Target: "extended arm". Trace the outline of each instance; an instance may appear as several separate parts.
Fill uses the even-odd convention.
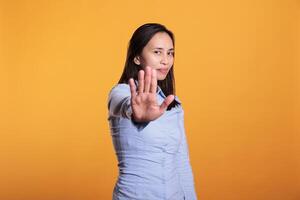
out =
[[[131,119],[132,109],[131,111],[130,100],[130,90],[129,85],[124,83],[125,84],[119,84],[113,88],[112,89],[109,94],[108,102],[109,116],[120,117]]]

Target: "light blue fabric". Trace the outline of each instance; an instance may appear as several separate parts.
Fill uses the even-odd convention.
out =
[[[145,123],[136,123],[131,120],[130,93],[130,89],[128,84],[122,83],[113,87],[109,94],[108,101],[109,116],[108,117],[111,134],[114,147],[118,161],[119,175],[113,191],[113,200],[197,200],[194,184],[193,172],[190,164],[188,147],[184,127],[184,113],[181,105],[171,109],[155,120]],[[166,96],[158,86],[157,95],[157,100],[160,105]],[[180,103],[179,99],[175,95],[175,100]]]

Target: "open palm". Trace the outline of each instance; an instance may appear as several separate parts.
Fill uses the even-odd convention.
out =
[[[157,79],[156,70],[151,68],[147,66],[144,73],[143,69],[139,71],[138,76],[138,92],[133,79],[131,78],[129,82],[131,94],[131,102],[132,114],[135,122],[148,122],[156,119],[162,115],[165,111],[169,105],[174,99],[174,95],[168,95],[161,105],[158,104],[156,95],[157,87]]]

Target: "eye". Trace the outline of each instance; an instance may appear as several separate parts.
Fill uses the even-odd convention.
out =
[[[174,56],[174,52],[168,52],[168,55]]]
[[[160,54],[162,53],[159,51],[154,51],[154,53],[159,55]]]

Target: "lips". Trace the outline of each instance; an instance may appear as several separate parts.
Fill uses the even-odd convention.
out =
[[[164,74],[167,74],[168,73],[168,69],[159,69],[157,70]]]

